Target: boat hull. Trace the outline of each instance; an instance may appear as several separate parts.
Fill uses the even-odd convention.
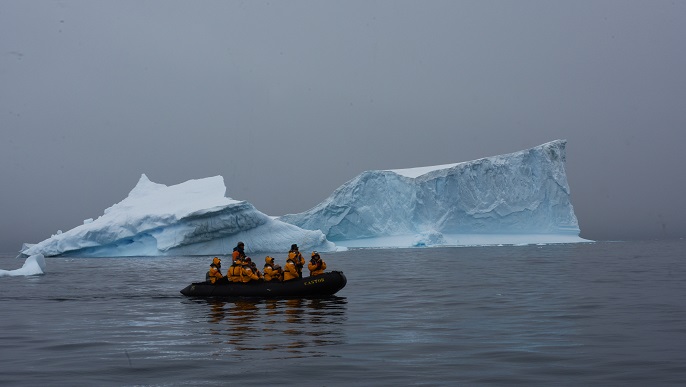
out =
[[[330,296],[342,289],[347,284],[347,279],[341,271],[334,271],[322,274],[284,282],[272,281],[268,282],[260,281],[245,283],[232,283],[212,284],[208,282],[192,283],[180,291],[183,295],[191,297],[209,298],[220,297],[280,298],[313,297]]]

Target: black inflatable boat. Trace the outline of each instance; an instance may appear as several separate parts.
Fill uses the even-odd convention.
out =
[[[346,285],[347,280],[342,271],[332,271],[320,275],[296,279],[284,282],[267,282],[231,283],[211,284],[207,282],[192,283],[180,291],[183,295],[191,297],[237,297],[272,298],[317,297],[333,295]]]

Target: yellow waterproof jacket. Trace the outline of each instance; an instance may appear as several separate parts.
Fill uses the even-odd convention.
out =
[[[217,280],[223,278],[223,277],[220,271],[217,267],[213,266],[211,266],[209,270],[209,275],[210,283],[214,284]]]
[[[286,262],[286,264],[284,268],[283,277],[283,281],[288,281],[294,279],[296,279],[300,277],[297,269],[295,264],[293,260],[289,258]]]
[[[234,264],[229,267],[227,274],[228,280],[231,282],[242,282],[242,266],[239,264]]]
[[[276,266],[269,264],[265,264],[263,269],[264,273],[263,273],[265,282],[266,281],[270,281],[274,280],[277,281],[281,281],[282,279],[282,274],[283,274],[281,269],[280,266],[276,265]]]
[[[308,264],[308,268],[310,272],[310,276],[314,276],[323,274],[326,269],[326,263],[322,260],[321,259],[317,260],[312,259]]]
[[[251,265],[244,265],[242,268],[242,282],[246,283],[252,281],[257,281],[259,280],[259,276],[254,272],[250,266]]]
[[[291,259],[294,263],[299,277],[302,277],[302,268],[303,268],[305,264],[305,260],[301,253],[299,251],[295,250],[291,250],[288,255],[288,259]]]

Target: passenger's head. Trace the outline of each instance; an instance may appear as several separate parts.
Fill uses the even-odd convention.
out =
[[[265,258],[265,262],[269,264],[273,264],[274,262],[274,258],[269,256],[266,256]]]
[[[220,258],[216,257],[214,257],[213,260],[213,264],[217,265],[221,265],[221,261]]]
[[[238,247],[243,248],[244,248],[244,243],[241,241],[239,241],[237,245]]]
[[[317,251],[312,251],[311,255],[313,259],[314,258],[320,258],[320,257]]]
[[[297,244],[292,244],[291,246],[291,250],[298,250],[298,248]]]

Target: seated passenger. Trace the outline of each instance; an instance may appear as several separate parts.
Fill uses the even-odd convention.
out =
[[[250,257],[246,257],[243,265],[242,268],[241,278],[243,283],[247,283],[251,281],[258,281],[260,278],[252,267],[252,262]]]
[[[227,277],[230,283],[231,282],[242,282],[242,269],[243,263],[241,259],[242,258],[236,258],[236,259],[233,263],[229,268],[227,272]]]
[[[252,270],[258,277],[261,280],[265,279],[264,278],[262,273],[258,270],[255,262],[253,261],[248,257],[246,259]]]
[[[310,272],[310,276],[314,276],[323,274],[326,269],[326,264],[321,258],[317,251],[313,251],[311,255],[311,259],[308,265],[308,268]]]
[[[218,257],[214,257],[213,261],[210,265],[210,269],[209,270],[206,274],[206,280],[208,280],[211,284],[215,284],[217,280],[221,280],[223,277],[221,273],[221,261]]]
[[[300,278],[300,276],[297,267],[296,262],[289,255],[289,257],[286,262],[286,264],[283,271],[283,281],[287,281],[296,279]]]
[[[265,264],[263,270],[264,281],[283,281],[283,272],[281,268],[278,264],[274,264],[274,258],[269,256],[265,257]]]

